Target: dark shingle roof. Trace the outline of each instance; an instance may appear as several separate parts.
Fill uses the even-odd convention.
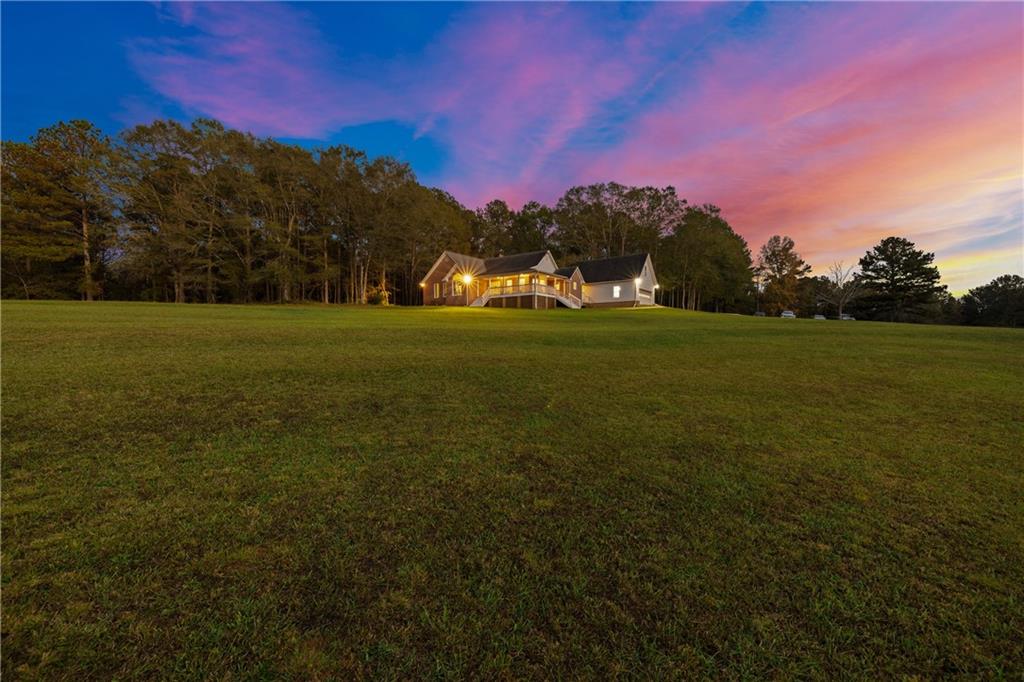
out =
[[[585,282],[590,283],[627,280],[633,279],[641,273],[648,254],[642,253],[632,255],[580,262],[578,266]]]
[[[542,259],[546,255],[547,251],[532,252],[499,257],[489,258],[484,260],[484,273],[489,274],[502,274],[523,272],[532,268],[539,264]]]
[[[444,251],[455,263],[462,270],[474,273],[481,272],[485,264],[482,259],[450,251]]]
[[[574,272],[577,268],[574,264],[573,266],[569,266],[557,268],[553,273],[567,278],[571,277]]]

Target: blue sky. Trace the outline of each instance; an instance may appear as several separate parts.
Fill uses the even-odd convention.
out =
[[[1024,268],[1022,133],[1024,6],[1011,3],[785,3],[533,4],[347,3],[2,3],[2,132],[5,139],[26,139],[39,128],[66,119],[87,118],[111,134],[158,117],[214,117],[233,127],[310,146],[341,143],[408,161],[424,183],[444,187],[471,208],[500,197],[515,206],[532,199],[553,203],[571,185],[612,180],[628,184],[674,185],[691,203],[715,203],[754,249],[772,234],[789,234],[818,272],[835,260],[854,261],[883,236],[905,235],[936,255],[945,280],[955,292]]]
[[[114,135],[130,124],[145,122],[152,114],[186,121],[203,112],[190,112],[152,90],[126,57],[132,43],[149,36],[186,38],[192,31],[169,19],[150,3],[101,3],[79,2],[53,3],[3,2],[2,53],[3,105],[0,120],[4,139],[26,140],[41,127],[62,120],[85,118]],[[398,13],[379,3],[321,4],[310,6],[325,26],[349,27],[339,45],[350,55],[371,55],[384,60],[403,53],[419,51],[442,28],[457,5],[446,3],[407,5]],[[397,121],[380,120],[341,128],[313,138],[277,137],[306,145],[342,142],[377,155],[394,155],[412,163],[421,174],[438,172],[445,156],[444,148],[428,138],[414,139],[414,126]]]

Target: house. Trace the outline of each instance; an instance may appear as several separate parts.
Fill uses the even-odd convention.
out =
[[[648,253],[580,262],[577,266],[584,281],[584,304],[589,307],[651,306],[655,304],[654,293],[658,286],[653,264]]]
[[[558,267],[550,251],[538,251],[483,259],[445,250],[434,263],[420,284],[424,305],[445,305],[479,307],[552,308],[560,306],[576,309],[587,306],[646,306],[654,304],[654,291],[658,285],[649,254],[643,254],[583,262],[569,267]]]

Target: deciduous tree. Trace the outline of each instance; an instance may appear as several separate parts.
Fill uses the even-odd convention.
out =
[[[842,317],[848,304],[860,296],[863,291],[863,282],[854,277],[854,266],[846,267],[840,260],[831,265],[828,274],[818,292],[819,299],[828,304],[835,307],[837,316]]]
[[[961,302],[963,319],[966,324],[977,325],[1016,327],[1024,327],[1024,277],[1013,274],[1007,274],[996,278],[989,283],[972,289],[963,297]]]
[[[763,281],[763,298],[766,312],[771,315],[777,315],[783,310],[795,308],[798,300],[800,280],[811,271],[811,267],[807,265],[795,250],[795,243],[790,237],[774,235],[761,247],[757,266]]]
[[[4,176],[15,184],[5,198],[12,203],[9,215],[14,221],[15,236],[26,225],[25,220],[38,221],[39,234],[32,236],[22,233],[21,246],[24,266],[28,266],[31,260],[55,262],[63,254],[69,239],[75,242],[80,271],[79,294],[90,302],[102,292],[101,280],[98,274],[105,248],[115,234],[115,216],[118,210],[119,165],[117,152],[109,139],[88,121],[76,120],[40,130],[28,146],[13,147],[12,167]],[[52,239],[52,248],[42,247],[42,234]],[[14,246],[16,255],[20,244],[16,238]]]

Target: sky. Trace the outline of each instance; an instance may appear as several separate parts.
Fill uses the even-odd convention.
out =
[[[668,3],[505,4],[387,3],[2,3],[1,130],[4,139],[27,140],[38,128],[73,118],[87,118],[111,134],[157,118],[214,117],[232,127],[309,146],[341,143],[408,161],[424,184],[443,187],[470,208],[500,197],[516,208],[531,199],[552,204],[572,185],[611,181],[634,185],[674,186],[690,203],[714,203],[755,251],[771,234],[789,235],[818,275],[837,259],[852,264],[884,236],[904,236],[935,255],[945,284],[956,294],[1006,273],[1024,273],[1024,3]]]

